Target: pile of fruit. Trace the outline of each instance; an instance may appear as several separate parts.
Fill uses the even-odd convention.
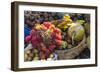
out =
[[[59,54],[55,53],[55,50],[61,50],[59,51],[66,50],[70,49],[76,46],[83,40],[84,36],[88,37],[87,40],[88,47],[87,45],[88,49],[90,45],[90,33],[89,28],[90,30],[89,25],[90,27],[89,23],[87,26],[87,23],[83,20],[78,20],[73,22],[73,21],[69,15],[65,14],[61,20],[62,21],[58,23],[58,22],[56,23],[55,21],[54,23],[49,21],[48,22],[36,23],[35,24],[30,33],[31,34],[26,37],[25,38],[25,44],[29,44],[25,47],[25,54],[24,54],[25,56],[24,57],[25,61],[43,60],[58,60],[59,58]]]
[[[37,24],[32,30],[29,36],[26,37],[25,42],[27,43],[31,43],[33,48],[32,47],[33,51],[35,51],[36,54],[38,52],[37,56],[38,54],[38,59],[41,59],[39,60],[43,59],[47,59],[50,55],[51,54],[53,53],[54,49],[59,47],[60,46],[61,46],[62,41],[61,30],[60,29],[55,27],[54,25],[49,22],[45,22],[42,24]]]
[[[31,27],[32,27],[36,24],[39,23],[37,24],[41,24],[41,23],[55,20],[62,19],[63,15],[63,13],[58,13],[54,12],[56,13],[50,12],[41,12],[29,11],[25,11],[24,13],[25,15],[24,16],[25,20],[24,18],[25,21],[25,25],[26,24]]]

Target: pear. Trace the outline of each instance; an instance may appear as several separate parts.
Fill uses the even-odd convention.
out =
[[[71,41],[75,41],[78,42],[82,40],[85,34],[85,31],[82,25],[77,23],[72,23],[69,28],[68,31],[68,36],[73,40]]]

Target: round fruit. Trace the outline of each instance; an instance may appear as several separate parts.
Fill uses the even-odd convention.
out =
[[[37,49],[34,49],[34,52],[35,54],[39,52],[38,51]]]
[[[30,54],[31,52],[31,50],[29,48],[28,50],[24,52],[27,54]]]
[[[75,41],[81,41],[83,39],[85,32],[83,26],[77,23],[72,23],[68,30],[68,34],[71,39]]]
[[[52,58],[55,56],[52,54],[50,54],[49,57]]]
[[[45,22],[43,23],[45,27],[49,28],[52,24],[49,22]]]
[[[50,45],[48,49],[51,51],[53,51],[56,46],[54,45]]]
[[[33,60],[39,60],[39,57],[34,57]]]
[[[26,41],[27,43],[31,40],[31,36],[27,36],[25,39],[25,43]]]
[[[64,49],[68,46],[67,42],[66,41],[62,41],[61,48]]]
[[[55,41],[59,47],[60,45],[61,47],[62,41],[61,40],[56,39]]]
[[[34,57],[39,57],[40,61],[42,59],[43,60],[48,58],[51,53],[53,53],[54,49],[57,47],[61,46],[62,42],[61,39],[62,41],[61,30],[59,28],[55,27],[56,26],[49,22],[45,22],[42,24],[36,24],[35,26],[30,33],[31,34],[27,37],[27,41],[28,41],[33,45],[31,46],[35,49],[32,50],[32,53],[34,53]]]

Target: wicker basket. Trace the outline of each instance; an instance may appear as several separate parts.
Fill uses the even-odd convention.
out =
[[[86,41],[86,37],[83,38],[83,39],[77,46],[67,50],[55,50],[55,53],[58,54],[59,58],[58,56],[58,59],[62,59],[60,60],[65,59],[73,59],[81,53],[87,46]]]

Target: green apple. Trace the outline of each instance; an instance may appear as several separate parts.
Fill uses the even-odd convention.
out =
[[[64,49],[68,46],[68,45],[67,41],[62,41],[61,48]]]

